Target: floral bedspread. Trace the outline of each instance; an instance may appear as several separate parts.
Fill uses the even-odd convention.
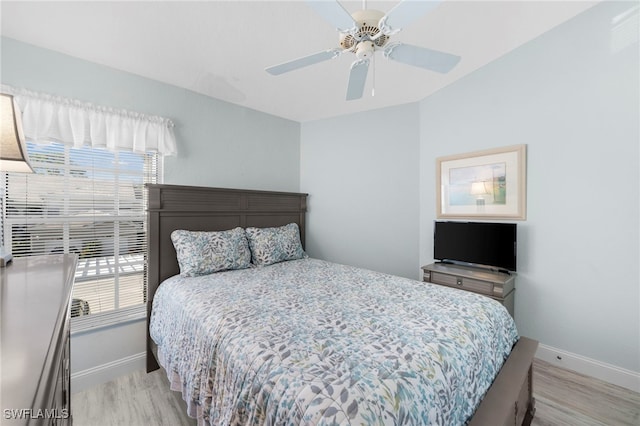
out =
[[[469,420],[518,338],[515,324],[504,307],[491,299],[471,293],[315,259],[300,259],[262,267],[222,272],[200,277],[173,277],[162,283],[155,295],[150,325],[151,336],[158,346],[161,363],[187,403],[189,415],[199,418],[199,424],[222,425],[463,425]]]

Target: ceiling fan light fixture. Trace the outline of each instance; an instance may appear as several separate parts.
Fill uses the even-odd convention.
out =
[[[387,35],[381,33],[377,23],[386,15],[383,12],[371,9],[355,11],[351,16],[356,23],[356,31],[352,34],[340,34],[339,44],[343,49],[352,50],[356,49],[358,44],[363,41],[372,41],[376,47],[383,47],[387,42],[389,38]]]
[[[363,41],[358,43],[355,50],[356,56],[359,60],[369,59],[374,55],[375,51],[375,44],[370,41]]]

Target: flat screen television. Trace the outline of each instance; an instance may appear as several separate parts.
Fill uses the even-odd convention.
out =
[[[506,272],[511,271],[516,271],[517,233],[517,224],[511,223],[470,222],[434,221],[434,257],[437,261],[486,267]]]

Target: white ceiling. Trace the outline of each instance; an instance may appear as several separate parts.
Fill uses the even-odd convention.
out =
[[[338,46],[338,33],[303,1],[134,1],[107,2],[85,1],[59,2],[18,2],[3,0],[0,4],[2,35],[28,43],[198,92],[216,98],[300,122],[417,101],[488,63],[594,5],[598,1],[466,1],[446,0],[391,39],[460,55],[462,59],[450,74],[443,75],[387,60],[378,53],[375,62],[375,96],[370,96],[374,73],[370,67],[364,98],[346,102],[345,95],[350,64],[354,59],[351,54],[278,76],[271,76],[264,71],[265,67]],[[366,8],[389,11],[397,2],[369,1]],[[363,1],[342,1],[343,5],[350,13],[363,8]]]

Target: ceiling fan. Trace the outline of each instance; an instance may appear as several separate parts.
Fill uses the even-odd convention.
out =
[[[397,33],[408,24],[438,5],[441,1],[409,0],[402,0],[386,14],[380,11],[366,8],[366,0],[363,1],[363,9],[350,15],[337,0],[323,1],[305,0],[313,9],[340,32],[339,46],[277,65],[266,68],[267,73],[278,75],[338,57],[347,52],[355,54],[356,59],[351,65],[346,100],[360,99],[363,94],[370,62],[376,51],[382,51],[386,58],[406,64],[441,73],[448,73],[461,60],[459,56],[422,47],[397,42],[389,43],[391,36]]]

